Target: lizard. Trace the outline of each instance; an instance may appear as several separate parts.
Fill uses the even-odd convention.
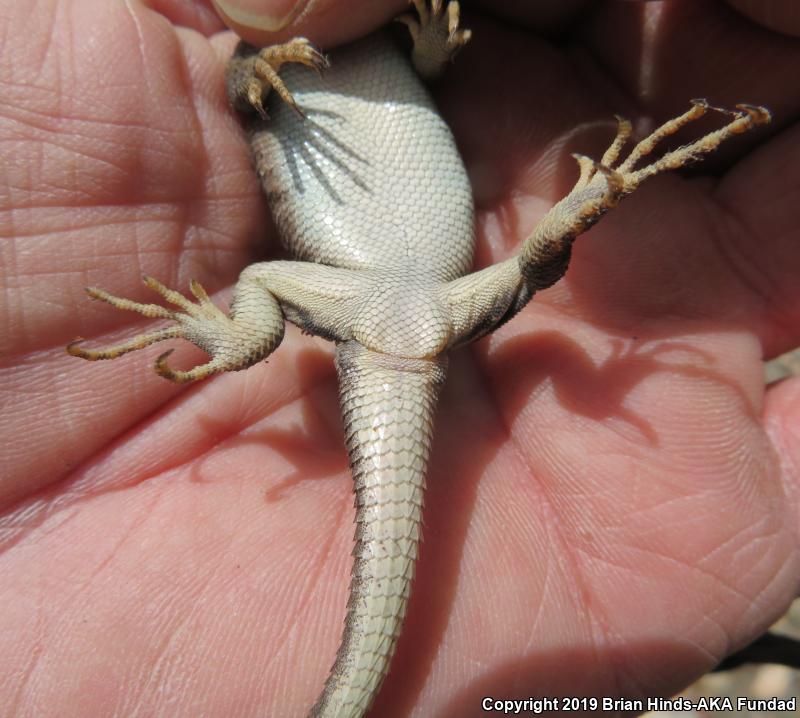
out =
[[[579,175],[571,192],[548,211],[512,258],[471,274],[474,242],[473,205],[469,179],[451,134],[422,82],[438,78],[471,35],[461,27],[457,1],[412,0],[416,11],[399,17],[414,41],[410,61],[385,30],[334,51],[331,62],[303,38],[259,49],[240,43],[227,69],[227,87],[233,106],[244,113],[255,164],[281,238],[295,260],[257,263],[241,272],[229,314],[215,307],[198,281],[189,283],[194,302],[148,276],[143,283],[178,309],[128,300],[94,287],[86,288],[90,297],[173,324],[104,349],[88,349],[78,339],[66,347],[70,354],[89,360],[112,359],[163,340],[183,337],[208,352],[211,360],[184,372],[170,367],[167,350],[156,359],[155,370],[161,377],[184,384],[219,372],[241,370],[267,358],[281,343],[286,321],[335,342],[342,415],[356,498],[355,555],[343,638],[323,691],[311,711],[311,716],[361,716],[368,711],[388,671],[407,608],[420,539],[424,486],[438,396],[445,378],[449,351],[485,336],[517,314],[537,292],[557,282],[567,270],[573,241],[647,178],[692,163],[729,138],[771,119],[766,109],[741,104],[725,126],[639,167],[661,141],[712,109],[706,101],[694,100],[689,110],[658,128],[621,157],[633,131],[630,122],[619,117],[617,134],[599,161],[577,155]],[[280,99],[265,109],[263,100],[277,94]]]

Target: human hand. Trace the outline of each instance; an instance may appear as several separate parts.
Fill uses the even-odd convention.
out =
[[[562,2],[551,5],[565,16],[547,20],[544,2],[523,18],[526,3],[486,3],[485,12],[504,12],[508,20],[464,12],[474,37],[436,93],[460,144],[477,193],[480,265],[510,256],[548,207],[566,192],[577,174],[570,151],[599,156],[614,132],[613,112],[628,115],[640,130],[683,110],[692,96],[728,106],[740,101],[770,106],[775,123],[731,144],[688,178],[672,175],[652,180],[577,243],[568,276],[489,340],[454,355],[439,417],[426,508],[426,539],[406,628],[389,678],[376,704],[376,715],[477,715],[482,696],[670,694],[765,628],[797,591],[797,379],[763,391],[760,361],[798,343],[798,252],[791,189],[798,186],[798,41],[766,31],[717,3],[607,4],[588,12]],[[221,27],[205,3],[52,1],[29,7],[0,1],[3,158],[0,210],[7,322],[4,337],[2,625],[3,701],[16,714],[296,715],[310,707],[333,659],[344,615],[352,536],[352,499],[328,346],[292,331],[268,364],[181,390],[152,375],[150,353],[92,366],[64,357],[62,346],[79,333],[102,345],[133,333],[139,321],[87,301],[81,288],[92,283],[149,302],[139,278],[143,271],[181,288],[194,276],[211,289],[228,286],[261,246],[276,247],[237,121],[225,104],[222,73],[231,38],[214,35]],[[342,16],[329,1],[280,33],[306,34],[325,48],[382,24],[405,3],[350,3]],[[574,40],[557,44],[541,39],[542,23]],[[187,367],[202,357],[181,346]]]

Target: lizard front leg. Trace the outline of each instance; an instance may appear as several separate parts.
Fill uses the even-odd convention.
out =
[[[599,162],[576,154],[580,172],[577,182],[569,194],[550,209],[524,243],[518,255],[506,261],[450,282],[444,289],[444,300],[450,311],[452,324],[452,346],[461,345],[485,335],[512,317],[528,302],[535,292],[553,285],[566,272],[574,239],[588,229],[623,198],[633,192],[645,179],[665,171],[679,168],[696,161],[733,136],[770,121],[770,113],[764,108],[740,104],[736,113],[720,110],[735,117],[728,124],[637,169],[637,164],[654,150],[658,143],[685,125],[699,118],[712,108],[703,100],[696,100],[687,112],[665,123],[634,147],[626,158],[617,165],[621,152],[631,133],[631,123],[619,117],[617,135]]]
[[[302,117],[303,113],[278,73],[282,65],[288,63],[298,63],[306,65],[320,73],[329,66],[327,58],[311,45],[306,38],[298,37],[282,44],[269,46],[259,49],[244,42],[240,42],[227,66],[226,73],[226,83],[230,104],[241,112],[249,112],[254,110],[263,118],[268,117],[263,105],[264,98],[270,89],[274,89],[284,101]]]
[[[428,81],[434,80],[442,75],[446,67],[460,50],[471,38],[472,34],[470,30],[460,28],[460,6],[456,0],[451,0],[446,3],[442,0],[410,0],[416,10],[416,16],[412,13],[406,13],[397,17],[396,21],[407,26],[413,42],[411,57],[412,63],[420,77]]]

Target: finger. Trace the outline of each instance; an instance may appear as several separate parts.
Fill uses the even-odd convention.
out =
[[[722,2],[686,3],[605,3],[592,20],[584,41],[588,50],[638,104],[658,119],[666,117],[690,97],[707,97],[713,104],[731,107],[740,101],[769,107],[776,119],[768,132],[776,133],[800,116],[800,86],[794,79],[800,70],[800,41],[788,36],[767,31],[744,18]],[[754,135],[737,144],[740,153],[763,139]]]
[[[361,36],[384,25],[407,8],[407,0],[386,0],[379,2],[372,0],[307,0],[299,2],[292,0],[212,0],[224,23],[246,41],[258,46],[279,42],[300,35],[307,37],[315,44],[324,48],[333,47]]]
[[[800,125],[784,131],[729,171],[712,196],[723,209],[719,248],[740,285],[753,299],[752,306],[760,308],[755,315],[753,328],[760,337],[767,359],[800,345],[800,283],[796,280],[800,273],[800,246],[796,223],[796,189],[800,184]]]
[[[174,25],[192,29],[205,36],[209,36],[224,30],[224,24],[212,5],[210,0],[164,0],[140,0],[142,4],[159,13],[169,20]]]

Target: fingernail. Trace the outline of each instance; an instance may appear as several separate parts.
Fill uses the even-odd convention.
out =
[[[297,0],[211,0],[228,25],[268,32],[276,32],[290,23],[305,7],[308,2],[297,2]]]

